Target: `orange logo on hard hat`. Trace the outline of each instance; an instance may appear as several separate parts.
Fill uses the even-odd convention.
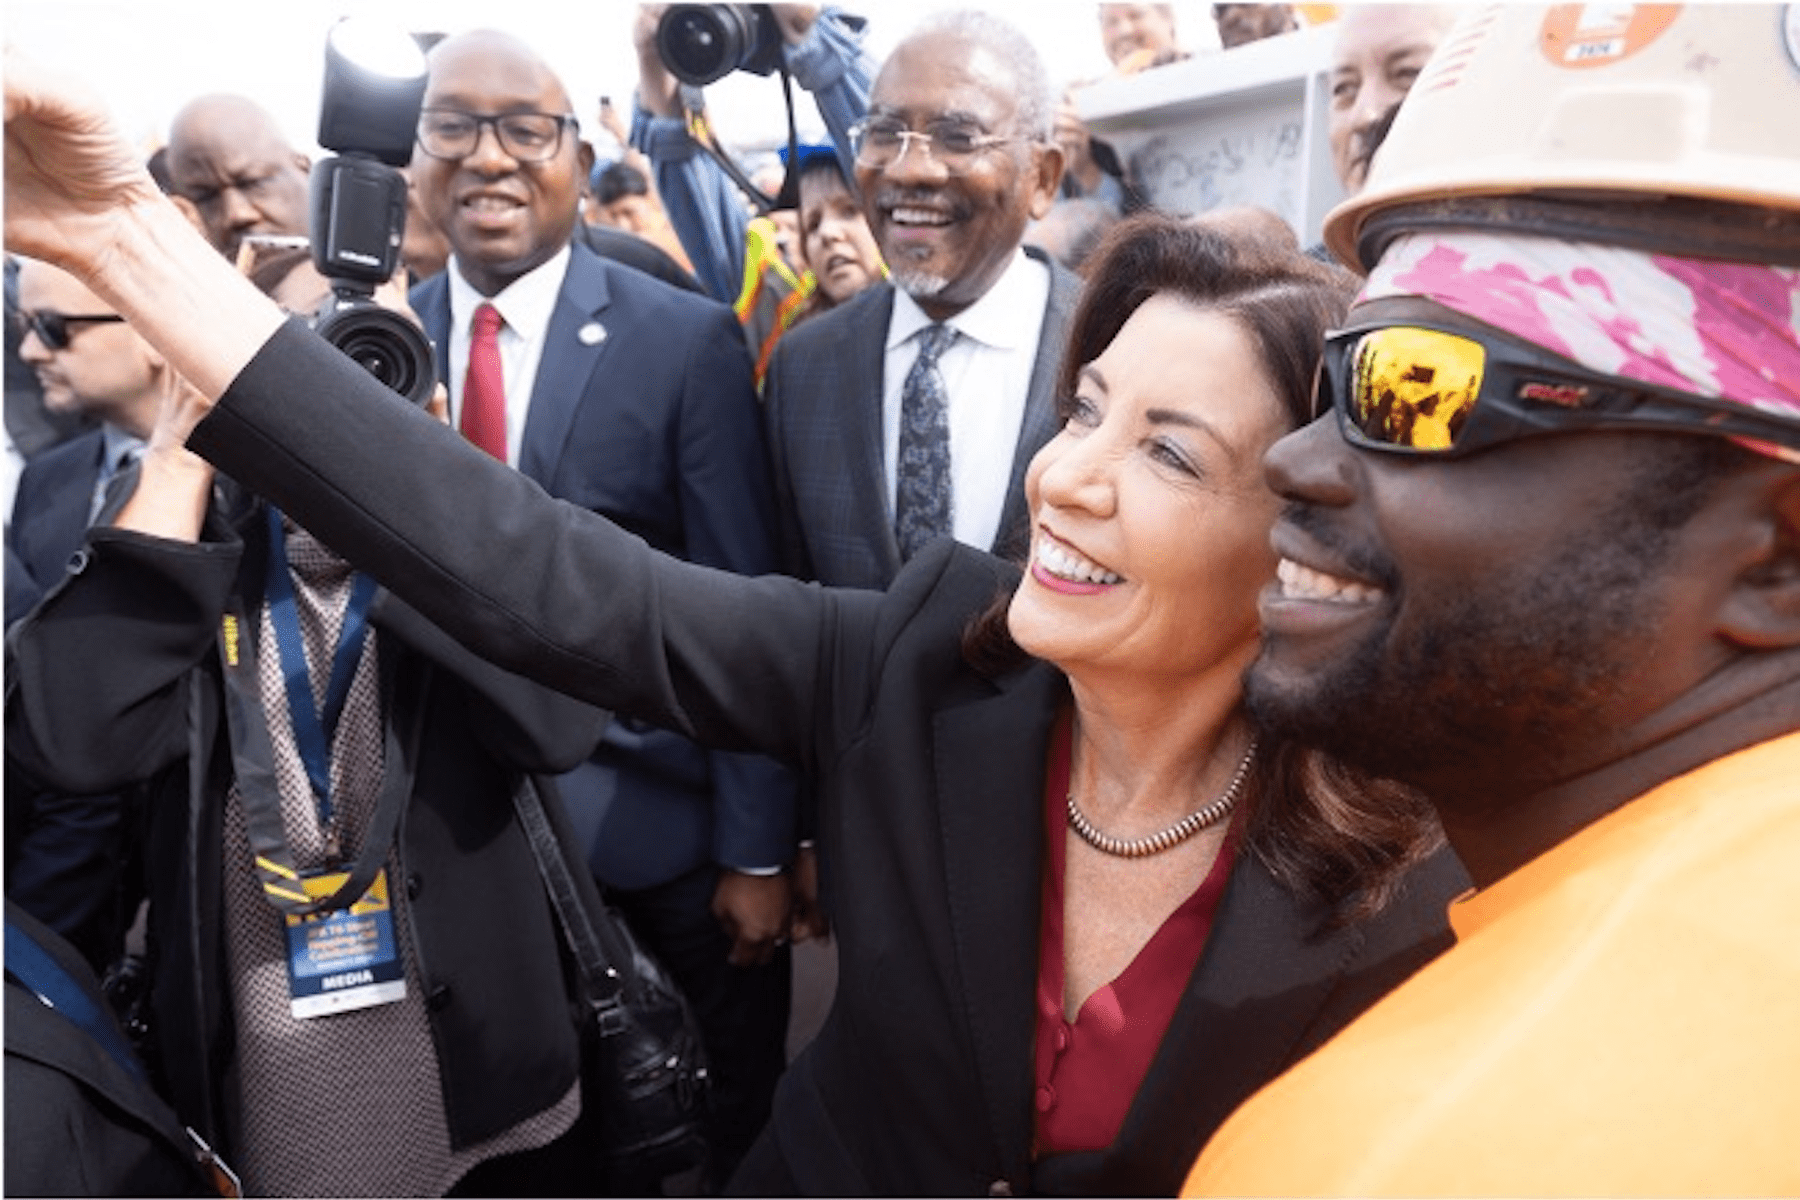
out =
[[[1673,23],[1682,5],[1570,4],[1553,6],[1545,16],[1539,45],[1553,66],[1573,68],[1599,67],[1616,63],[1649,45]]]

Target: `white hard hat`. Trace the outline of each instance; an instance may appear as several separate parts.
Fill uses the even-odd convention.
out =
[[[1413,87],[1374,159],[1366,189],[1327,214],[1324,239],[1342,260],[1368,268],[1392,233],[1422,224],[1531,222],[1547,208],[1573,215],[1573,227],[1549,230],[1604,240],[1607,229],[1631,229],[1622,239],[1692,254],[1800,263],[1800,4],[1573,5],[1542,8],[1497,4],[1469,10],[1439,47]]]

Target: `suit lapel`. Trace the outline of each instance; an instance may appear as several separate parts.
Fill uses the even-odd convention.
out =
[[[887,334],[891,318],[894,292],[891,284],[877,288],[860,315],[853,337],[846,339],[839,362],[845,376],[839,400],[848,427],[846,441],[859,461],[845,464],[852,489],[848,528],[860,537],[860,531],[880,531],[873,544],[878,547],[882,577],[892,579],[902,565],[886,484],[883,429],[884,375]]]
[[[567,273],[547,330],[531,395],[530,408],[520,448],[519,470],[549,489],[589,381],[612,343],[601,315],[610,302],[605,265],[580,245],[573,245]]]
[[[934,768],[956,958],[961,973],[972,1044],[1002,1174],[1019,1179],[1029,1170],[1035,999],[1044,832],[1042,793],[1050,729],[1064,685],[1054,669],[1036,665],[1003,678],[998,694],[983,684],[984,694],[965,703],[946,705],[934,718]]]
[[[66,485],[50,490],[47,500],[37,519],[38,527],[41,532],[35,540],[36,546],[53,548],[54,554],[29,565],[35,571],[44,571],[43,585],[50,586],[60,578],[70,554],[85,541],[93,495],[100,473],[105,452],[103,433],[98,429],[82,436],[91,439],[90,453],[83,455],[79,473],[69,478]]]
[[[1329,934],[1319,932],[1328,914],[1323,904],[1301,900],[1279,884],[1259,860],[1241,848],[1205,948],[1110,1154],[1116,1169],[1158,1187],[1183,1176],[1204,1143],[1243,1098],[1285,1069],[1299,1055],[1307,1034],[1362,947],[1364,938],[1355,926]],[[1196,1087],[1196,1068],[1204,1072],[1205,1088]]]
[[[451,331],[451,316],[447,272],[456,268],[450,263],[438,274],[414,287],[409,294],[409,301],[434,347],[438,379],[448,385],[451,377],[450,349]]]

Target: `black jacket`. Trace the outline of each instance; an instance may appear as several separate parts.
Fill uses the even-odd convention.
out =
[[[85,998],[90,1012],[111,1023],[111,1015],[97,981],[72,946],[9,899],[6,903],[8,966],[5,984],[5,1170],[8,1195],[151,1196],[216,1194],[180,1121],[143,1076],[132,1071],[123,1033],[111,1025],[116,1054],[78,1023],[45,1002],[22,980],[14,938],[22,934],[42,951],[65,987]]]

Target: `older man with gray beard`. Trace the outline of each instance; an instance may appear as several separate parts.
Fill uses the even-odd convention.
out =
[[[838,586],[884,587],[911,553],[936,536],[948,536],[1001,554],[1023,549],[1027,526],[1021,479],[1032,454],[1057,430],[1052,382],[1080,282],[1021,241],[1029,222],[1046,214],[1057,193],[1064,160],[1050,133],[1056,103],[1047,73],[1029,41],[1016,29],[985,13],[962,12],[934,18],[899,44],[876,79],[866,120],[856,129],[857,180],[865,213],[892,277],[786,336],[771,360],[764,392],[783,521],[785,567],[793,574]]]

